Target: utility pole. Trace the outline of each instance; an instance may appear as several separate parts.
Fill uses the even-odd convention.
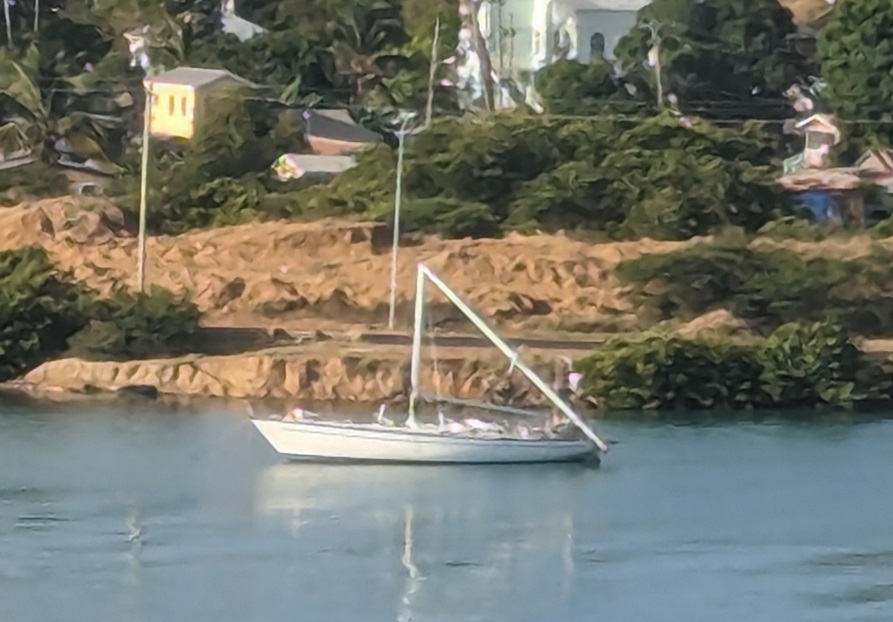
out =
[[[390,286],[389,315],[388,326],[389,330],[394,330],[396,292],[397,254],[399,245],[400,229],[400,214],[402,195],[402,175],[405,139],[408,124],[416,115],[412,113],[403,113],[401,117],[402,121],[397,133],[398,139],[398,156],[395,195],[395,208],[391,263]]]
[[[40,4],[40,0],[35,0],[35,11],[33,31],[36,33],[39,29],[39,22]]]
[[[661,59],[661,38],[659,33],[660,23],[654,20],[646,26],[651,32],[651,41],[652,47],[649,53],[649,62],[653,65],[656,79],[657,103],[658,109],[662,109],[664,105]]]
[[[425,127],[428,128],[431,126],[433,114],[434,86],[437,67],[439,63],[438,52],[440,25],[439,15],[436,20],[435,30],[433,39],[430,64],[425,123]]]
[[[138,247],[138,289],[142,294],[145,290],[146,232],[146,221],[148,174],[150,130],[152,102],[153,97],[150,80],[146,80],[144,84],[145,88],[145,98],[143,128],[141,150],[141,174],[139,220]]]
[[[3,0],[4,8],[4,12],[6,31],[8,48],[12,49],[13,45],[12,36],[11,22],[10,9],[10,0]]]
[[[470,3],[472,9],[470,17],[472,30],[472,35],[474,50],[478,57],[480,65],[480,77],[486,111],[490,112],[495,111],[495,100],[492,63],[487,43],[481,32],[478,20],[478,12],[482,4],[481,0],[474,0]]]

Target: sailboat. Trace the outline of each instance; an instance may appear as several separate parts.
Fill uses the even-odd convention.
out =
[[[411,390],[406,418],[402,425],[389,425],[381,418],[373,423],[311,420],[300,415],[292,420],[251,418],[252,424],[281,456],[294,460],[399,463],[458,464],[541,463],[593,460],[597,462],[608,447],[558,395],[451,289],[425,265],[420,263],[417,272],[411,366]],[[440,414],[439,424],[421,424],[416,419],[419,400],[423,397],[419,389],[422,339],[425,311],[425,288],[428,283],[434,284],[509,360],[512,367],[526,376],[545,396],[552,405],[569,419],[583,434],[585,438],[553,438],[546,435],[515,434],[498,426],[482,424],[470,427],[449,425]],[[528,414],[525,410],[490,404],[486,409]]]

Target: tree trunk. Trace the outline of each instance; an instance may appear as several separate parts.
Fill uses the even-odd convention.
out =
[[[432,45],[429,72],[428,88],[426,106],[425,127],[426,129],[431,126],[433,114],[433,105],[435,86],[436,73],[439,62],[438,48],[440,28],[440,19],[438,15],[436,20],[435,29]]]
[[[480,30],[477,16],[480,5],[480,1],[472,2],[471,21],[475,51],[479,58],[482,88],[486,109],[491,112],[495,110],[494,93],[494,87],[492,75],[493,71],[492,64],[486,42],[483,37]]]
[[[11,22],[9,0],[3,0],[4,6],[4,13],[6,29],[7,40],[8,46],[11,49],[13,45],[12,38]]]

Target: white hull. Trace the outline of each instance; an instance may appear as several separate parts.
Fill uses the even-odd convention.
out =
[[[479,438],[448,436],[432,432],[390,428],[373,424],[353,424],[322,422],[287,422],[251,418],[252,423],[276,451],[289,459],[364,462],[455,464],[537,463],[598,460],[597,448],[588,440],[558,440],[544,439],[528,440],[505,438]]]

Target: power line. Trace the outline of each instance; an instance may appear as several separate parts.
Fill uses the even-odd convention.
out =
[[[722,108],[738,108],[745,110],[777,108],[783,106],[793,107],[793,103],[790,99],[784,98],[755,96],[752,100],[732,99],[684,99],[683,103],[687,109],[705,111]],[[97,86],[81,89],[74,86],[46,88],[50,92],[86,95],[91,94],[120,94],[119,90],[111,88],[112,85],[143,89],[143,80],[123,81],[109,78],[91,81]],[[649,101],[616,99],[608,97],[585,98],[586,105],[601,105],[622,108],[636,107],[641,108],[651,108],[655,105]],[[260,84],[249,87],[248,91],[282,91],[289,88],[292,84]],[[879,112],[893,114],[893,104],[887,105],[882,104],[875,107],[862,108],[863,113]],[[354,91],[348,87],[333,87],[320,90],[319,94],[352,94]],[[67,78],[39,78],[34,82],[47,84],[52,83],[71,83]],[[256,100],[261,98],[248,98]],[[98,85],[110,85],[103,87]]]
[[[695,113],[721,112],[722,105],[733,105],[735,102],[704,101],[701,106],[687,112],[676,112],[679,117],[693,116],[697,119],[706,121],[714,125],[736,125],[748,122],[767,124],[783,124],[794,120],[794,118],[776,118],[753,116],[736,116],[713,119],[701,116]],[[590,114],[567,114],[545,113],[536,116],[547,119],[564,120],[600,120],[611,119],[621,121],[641,121],[644,117],[624,112],[609,112]],[[885,107],[878,112],[891,115],[888,119],[881,118],[875,119],[865,117],[852,119],[835,117],[837,123],[845,125],[893,125],[893,107]],[[651,102],[606,100],[592,100],[586,103],[595,106],[614,107],[615,110],[633,107],[641,109],[653,109]],[[100,94],[117,96],[121,93],[107,89],[61,89],[51,89],[56,93],[64,93],[84,96],[94,94]],[[271,103],[294,109],[311,108],[316,106],[291,105],[276,99],[246,96],[243,101]],[[756,108],[749,103],[740,103],[740,111]],[[440,118],[457,116],[452,114],[440,115]],[[871,109],[866,109],[862,113],[870,113]]]

